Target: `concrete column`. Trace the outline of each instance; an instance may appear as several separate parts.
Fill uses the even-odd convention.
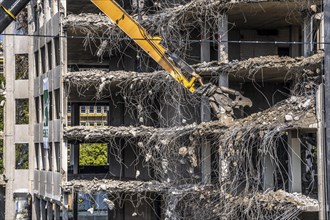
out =
[[[305,42],[303,48],[303,55],[306,57],[311,55],[313,48],[313,43],[312,45],[313,37],[313,18],[308,15],[304,18],[303,29],[303,41]]]
[[[71,147],[71,162],[73,166],[73,174],[78,174],[79,164],[79,145],[77,144],[72,144]],[[80,114],[80,107],[78,103],[73,103],[71,106],[71,125],[74,126],[78,126],[80,122],[79,120]]]
[[[6,188],[5,219],[15,219],[15,202],[13,196],[13,191],[15,167],[15,144],[14,140],[15,120],[15,100],[14,96],[15,84],[15,56],[13,56],[14,52],[14,38],[11,36],[5,36],[4,39],[4,72],[6,79],[6,103],[4,109],[4,159],[5,175],[7,179]],[[7,33],[13,33],[14,27],[12,23],[5,31]]]
[[[209,184],[211,181],[211,145],[209,141],[205,141],[202,145],[201,154],[201,163],[202,183],[205,184]],[[202,33],[201,54],[201,62],[209,62],[210,60],[210,42],[206,41],[210,38],[209,28],[205,25],[206,26],[202,26],[201,33]],[[206,122],[211,121],[211,112],[210,105],[209,101],[207,97],[202,97],[201,102],[201,122]]]
[[[202,166],[202,182],[203,184],[207,184],[211,183],[211,145],[209,141],[205,141],[207,142],[203,143],[201,151],[202,161],[201,160]]]
[[[73,161],[73,174],[78,174],[79,172],[79,144],[72,144],[71,147],[71,153],[72,157],[71,158]]]
[[[210,36],[210,32],[209,34],[210,29],[207,24],[203,24],[203,26],[201,28],[201,37],[202,35],[201,44],[201,49],[200,47],[201,55],[201,62],[210,62],[210,42],[209,40]]]
[[[42,199],[40,199],[40,211],[41,217],[40,215],[41,219],[42,220],[46,220],[46,201]]]
[[[47,220],[53,220],[54,216],[53,213],[54,215],[53,210],[53,203],[52,203],[49,201],[47,201]]]
[[[63,193],[63,197],[62,212],[62,220],[67,220],[69,219],[68,214],[68,193]]]
[[[298,135],[296,130],[291,130],[293,131],[289,131],[288,138],[288,143],[289,163],[289,168],[288,166],[289,174],[289,192],[302,192],[302,180],[301,176],[302,172],[301,165],[301,146],[300,142],[298,138]]]
[[[218,60],[221,62],[227,63],[229,58],[228,57],[228,18],[227,14],[221,14],[219,18],[218,19]]]
[[[40,202],[39,197],[38,199],[35,195],[34,197],[33,204],[33,208],[34,210],[32,216],[33,219],[36,220],[40,220],[41,213],[40,212]]]
[[[291,26],[290,29],[290,34],[291,42],[299,42],[299,27],[295,26]],[[299,47],[300,47],[299,44],[292,44],[291,47],[291,52],[290,56],[292,57],[296,57],[300,56]]]
[[[221,14],[219,18],[218,19],[218,61],[223,63],[227,63],[229,62],[228,53],[228,18],[227,14]],[[225,179],[228,174],[228,164],[226,160],[222,154],[223,152],[219,149],[220,158],[219,165],[219,171],[220,175],[219,177],[219,181]],[[220,73],[219,76],[219,86],[229,87],[229,79],[228,75],[224,73]],[[223,113],[220,120],[223,121],[227,121],[229,117],[225,114],[225,110],[221,108],[221,109]]]
[[[60,220],[60,214],[61,210],[60,209],[60,205],[59,205],[55,203],[54,206],[54,220]]]
[[[219,17],[218,22],[218,61],[224,63],[228,63],[228,18],[226,14],[223,14]],[[229,79],[228,74],[224,73],[220,73],[219,76],[219,86],[229,87]],[[226,114],[225,115],[225,110],[221,108],[221,110],[223,113],[220,120],[222,121],[226,121],[230,120]]]
[[[324,50],[324,43],[323,45],[324,39],[324,13],[322,12],[317,14],[316,14],[314,18],[319,21],[320,21],[320,24],[319,29],[317,33],[317,39],[318,43],[322,42],[322,44],[317,44],[317,50]]]
[[[324,158],[325,153],[324,144],[325,146],[324,135],[324,118],[323,111],[324,107],[323,98],[322,93],[323,95],[323,85],[319,85],[316,96],[316,111],[318,124],[317,135],[317,170],[318,186],[318,190],[319,212],[319,220],[325,220],[326,218],[326,210],[325,206],[326,204],[326,200],[325,179],[326,181],[325,172],[325,166],[324,168],[325,160],[325,156]]]
[[[270,189],[274,189],[274,175],[275,169],[273,161],[270,155],[268,154],[264,156],[263,167],[263,189],[265,190]]]

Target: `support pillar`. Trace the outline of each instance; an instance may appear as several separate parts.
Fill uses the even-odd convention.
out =
[[[202,145],[201,154],[201,162],[202,178],[202,182],[203,184],[207,184],[211,183],[211,145],[209,141],[205,141]],[[210,62],[210,42],[208,41],[210,37],[209,28],[205,25],[201,27],[202,38],[201,41],[202,41],[201,46],[201,62]],[[211,121],[211,112],[210,105],[209,101],[207,97],[202,97],[201,104],[201,122],[206,122]]]
[[[227,14],[221,14],[219,18],[218,19],[218,61],[222,63],[228,63],[229,61],[228,50],[228,18]],[[220,160],[219,163],[219,181],[221,181],[225,179],[228,174],[228,163],[223,154],[223,152],[220,146],[219,151]],[[220,86],[229,87],[229,79],[228,74],[222,73],[220,73],[219,76],[218,81],[219,79],[218,84]],[[225,115],[225,110],[220,106],[222,114],[221,115],[221,121],[226,121],[230,120],[226,114]]]
[[[52,203],[49,201],[47,201],[47,220],[53,220],[54,216],[53,213],[54,215],[53,210],[53,203]]]
[[[60,214],[61,210],[60,209],[60,204],[59,206],[56,202],[54,205],[54,220],[60,220]]]
[[[309,15],[308,15],[304,18],[303,29],[303,42],[304,40],[303,49],[303,53],[304,57],[307,57],[311,55],[313,48],[313,42],[312,44],[313,38],[313,20],[311,16]]]
[[[40,215],[41,219],[40,217],[41,220],[46,220],[46,202],[42,199],[40,199],[40,211],[41,217]]]
[[[301,193],[302,191],[302,180],[301,176],[302,172],[301,165],[301,146],[300,142],[298,138],[298,135],[296,130],[291,130],[293,131],[289,131],[288,140],[289,164],[288,170],[289,172],[289,192],[296,192]]]
[[[210,36],[209,30],[210,30],[207,25],[208,24],[203,24],[203,26],[201,28],[201,33],[202,37],[201,42],[201,49],[200,47],[201,55],[201,62],[210,62],[210,44],[209,40]]]
[[[324,170],[325,174],[326,200],[326,204],[324,204],[324,209],[326,212],[326,216],[328,220],[330,219],[329,205],[330,201],[330,183],[329,179],[330,173],[330,120],[330,95],[329,97],[330,91],[330,44],[326,43],[324,46],[324,66],[325,86],[323,95],[324,101],[324,112],[325,122],[324,129],[325,137],[324,154],[326,158],[324,164],[325,168]],[[330,42],[330,10],[328,10],[330,6],[330,0],[323,0],[324,18],[324,42]]]
[[[299,27],[297,26],[291,26],[290,29],[290,34],[291,42],[299,42]],[[299,50],[300,46],[297,44],[292,44],[291,47],[290,53],[291,52],[290,56],[292,57],[296,57],[300,56],[300,52]]]
[[[228,57],[228,18],[227,14],[221,14],[218,20],[218,61],[222,63],[227,63],[229,62]],[[219,86],[228,87],[229,89],[229,79],[228,74],[220,72],[219,77]],[[221,118],[220,120],[226,123],[227,122],[231,121],[232,119],[228,117],[225,113],[225,111],[223,108],[219,108],[221,109]]]
[[[229,59],[228,54],[228,18],[227,14],[221,14],[218,20],[218,61],[221,62],[228,63]]]
[[[319,212],[319,220],[325,220],[326,218],[326,207],[325,209],[326,201],[326,192],[325,183],[326,185],[325,178],[326,180],[325,171],[325,159],[324,155],[326,155],[325,152],[324,145],[325,147],[324,118],[323,111],[324,107],[323,98],[324,89],[322,83],[318,88],[316,96],[316,111],[318,124],[317,135],[317,170],[318,186],[318,190]]]
[[[63,193],[63,197],[62,212],[62,220],[69,220],[68,211],[68,193]]]
[[[34,202],[33,200],[34,204],[33,206],[34,210],[34,214],[33,212],[32,217],[35,215],[35,219],[34,217],[35,220],[40,220],[41,213],[40,212],[40,199],[34,196]]]
[[[71,160],[71,164],[73,167],[73,174],[78,174],[79,170],[79,145],[77,144],[72,144],[71,147],[71,156],[70,154]],[[80,107],[78,103],[73,103],[71,106],[71,125],[74,126],[79,126],[80,122]]]
[[[73,168],[73,174],[78,174],[79,172],[79,144],[72,144],[71,147],[72,148],[71,151],[71,160],[74,160],[72,161],[71,161]]]
[[[268,154],[264,156],[263,167],[263,189],[265,190],[270,189],[274,189],[274,175],[275,169],[273,161],[270,155]]]

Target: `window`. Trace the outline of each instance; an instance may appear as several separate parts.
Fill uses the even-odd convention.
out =
[[[16,54],[15,57],[15,79],[18,80],[23,80],[28,79],[28,69],[29,65],[28,58],[28,54]]]
[[[39,67],[39,53],[37,50],[34,54],[35,62],[35,66],[36,76],[37,78],[40,74]]]
[[[55,146],[55,161],[56,163],[54,168],[56,172],[60,172],[61,166],[61,156],[60,151],[61,153],[60,145],[61,147],[60,143],[56,142],[54,148]]]
[[[28,124],[29,122],[29,100],[27,99],[16,99],[16,109],[15,107],[16,113],[16,124]]]
[[[101,106],[97,106],[97,113],[101,113],[102,111],[102,110]]]
[[[55,91],[54,89],[55,101],[55,115],[56,119],[60,119],[60,89],[56,89]]]
[[[46,57],[45,50],[45,46],[41,48],[41,59],[42,69],[42,73],[45,73],[46,71],[46,60],[45,55]]]
[[[22,144],[15,144],[15,169],[28,169],[29,167],[29,155],[28,143],[24,143]]]
[[[36,118],[36,123],[40,123],[39,112],[40,114],[39,110],[40,112],[39,105],[39,97],[36,97],[35,100],[35,110],[36,116],[35,114]]]
[[[94,113],[94,106],[89,106],[89,113]]]
[[[28,20],[27,22],[28,15],[27,8],[25,8],[16,16],[15,25],[15,33],[18,35],[26,35],[28,32]]]
[[[100,214],[100,211],[104,211],[107,212],[108,208],[107,204],[104,202],[104,198],[107,198],[107,193],[105,192],[97,192],[92,194],[86,193],[86,194],[82,192],[78,192],[77,197],[78,217],[81,216],[86,216],[87,209],[94,208],[95,211],[99,211],[94,214],[96,216]]]
[[[39,17],[37,12],[38,10],[36,5],[33,9],[33,13],[31,13],[35,15],[34,16],[35,30],[34,31],[38,30],[39,28]]]
[[[39,145],[37,142],[35,145],[35,169],[39,170],[40,168],[40,163],[39,158],[40,160],[39,156],[40,158],[39,151]]]
[[[53,54],[52,47],[52,41],[48,42],[50,43],[47,43],[48,58],[48,65],[49,69],[52,69],[52,52]]]
[[[41,169],[44,170],[46,170],[46,165],[47,161],[46,154],[46,149],[44,149],[44,147],[42,143],[40,145],[41,151],[41,155],[42,165]]]
[[[49,92],[49,120],[52,121],[53,119],[53,93],[51,92]]]
[[[80,113],[86,113],[86,107],[84,106],[80,106]]]
[[[52,144],[50,141],[49,146],[48,150],[47,148],[48,154],[48,163],[49,167],[48,167],[49,169],[47,170],[52,171],[53,169],[53,153],[52,148],[53,150],[52,145]]]
[[[44,114],[44,106],[43,95],[40,96],[41,110],[40,108],[41,112],[40,110],[41,115],[40,113],[41,116],[40,119],[40,122],[43,122],[44,116],[43,118]]]
[[[92,143],[90,144],[80,144],[79,151],[79,165],[82,166],[103,166],[107,165],[107,144],[97,143]]]
[[[57,38],[54,38],[55,54],[55,62],[56,66],[59,66],[60,64],[60,48],[59,41],[59,37],[55,37]]]

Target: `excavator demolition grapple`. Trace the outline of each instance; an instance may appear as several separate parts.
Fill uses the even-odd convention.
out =
[[[238,91],[224,87],[219,87],[210,83],[204,84],[200,75],[197,74],[193,68],[182,59],[175,54],[168,51],[161,44],[162,38],[149,35],[147,31],[114,0],[90,0],[94,4],[107,16],[140,47],[177,81],[179,83],[191,92],[200,94],[209,98],[211,107],[218,118],[221,119],[224,113],[229,119],[233,114],[233,109],[235,108],[247,106],[252,106],[251,100],[245,97]],[[3,10],[0,10],[0,33],[14,20],[17,15],[31,0],[19,0],[15,1],[11,0],[3,0],[0,6]],[[230,97],[236,97],[233,99]]]

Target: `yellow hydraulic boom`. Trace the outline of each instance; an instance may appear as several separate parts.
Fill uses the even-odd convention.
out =
[[[220,118],[220,113],[219,104],[228,114],[228,112],[232,113],[232,108],[239,106],[252,105],[251,100],[242,96],[239,92],[225,87],[217,87],[211,84],[204,85],[200,76],[196,73],[194,69],[183,60],[174,54],[170,54],[160,43],[162,39],[159,37],[153,37],[148,34],[146,30],[123,9],[118,4],[115,0],[90,0],[123,31],[133,40],[151,57],[161,66],[177,81],[192,93],[197,92],[201,93],[209,98],[212,107],[218,117]],[[237,99],[231,100],[228,96],[228,94],[235,95]],[[189,78],[185,77],[189,74]]]
[[[194,84],[196,79],[200,79],[198,74],[193,75],[191,79],[187,79],[175,65],[166,55],[166,50],[160,43],[162,39],[159,37],[154,37],[150,36],[144,28],[113,0],[92,0],[93,3],[106,15],[123,31],[132,39],[151,57],[169,73],[174,79],[180,83],[190,91],[193,92],[195,91]]]

